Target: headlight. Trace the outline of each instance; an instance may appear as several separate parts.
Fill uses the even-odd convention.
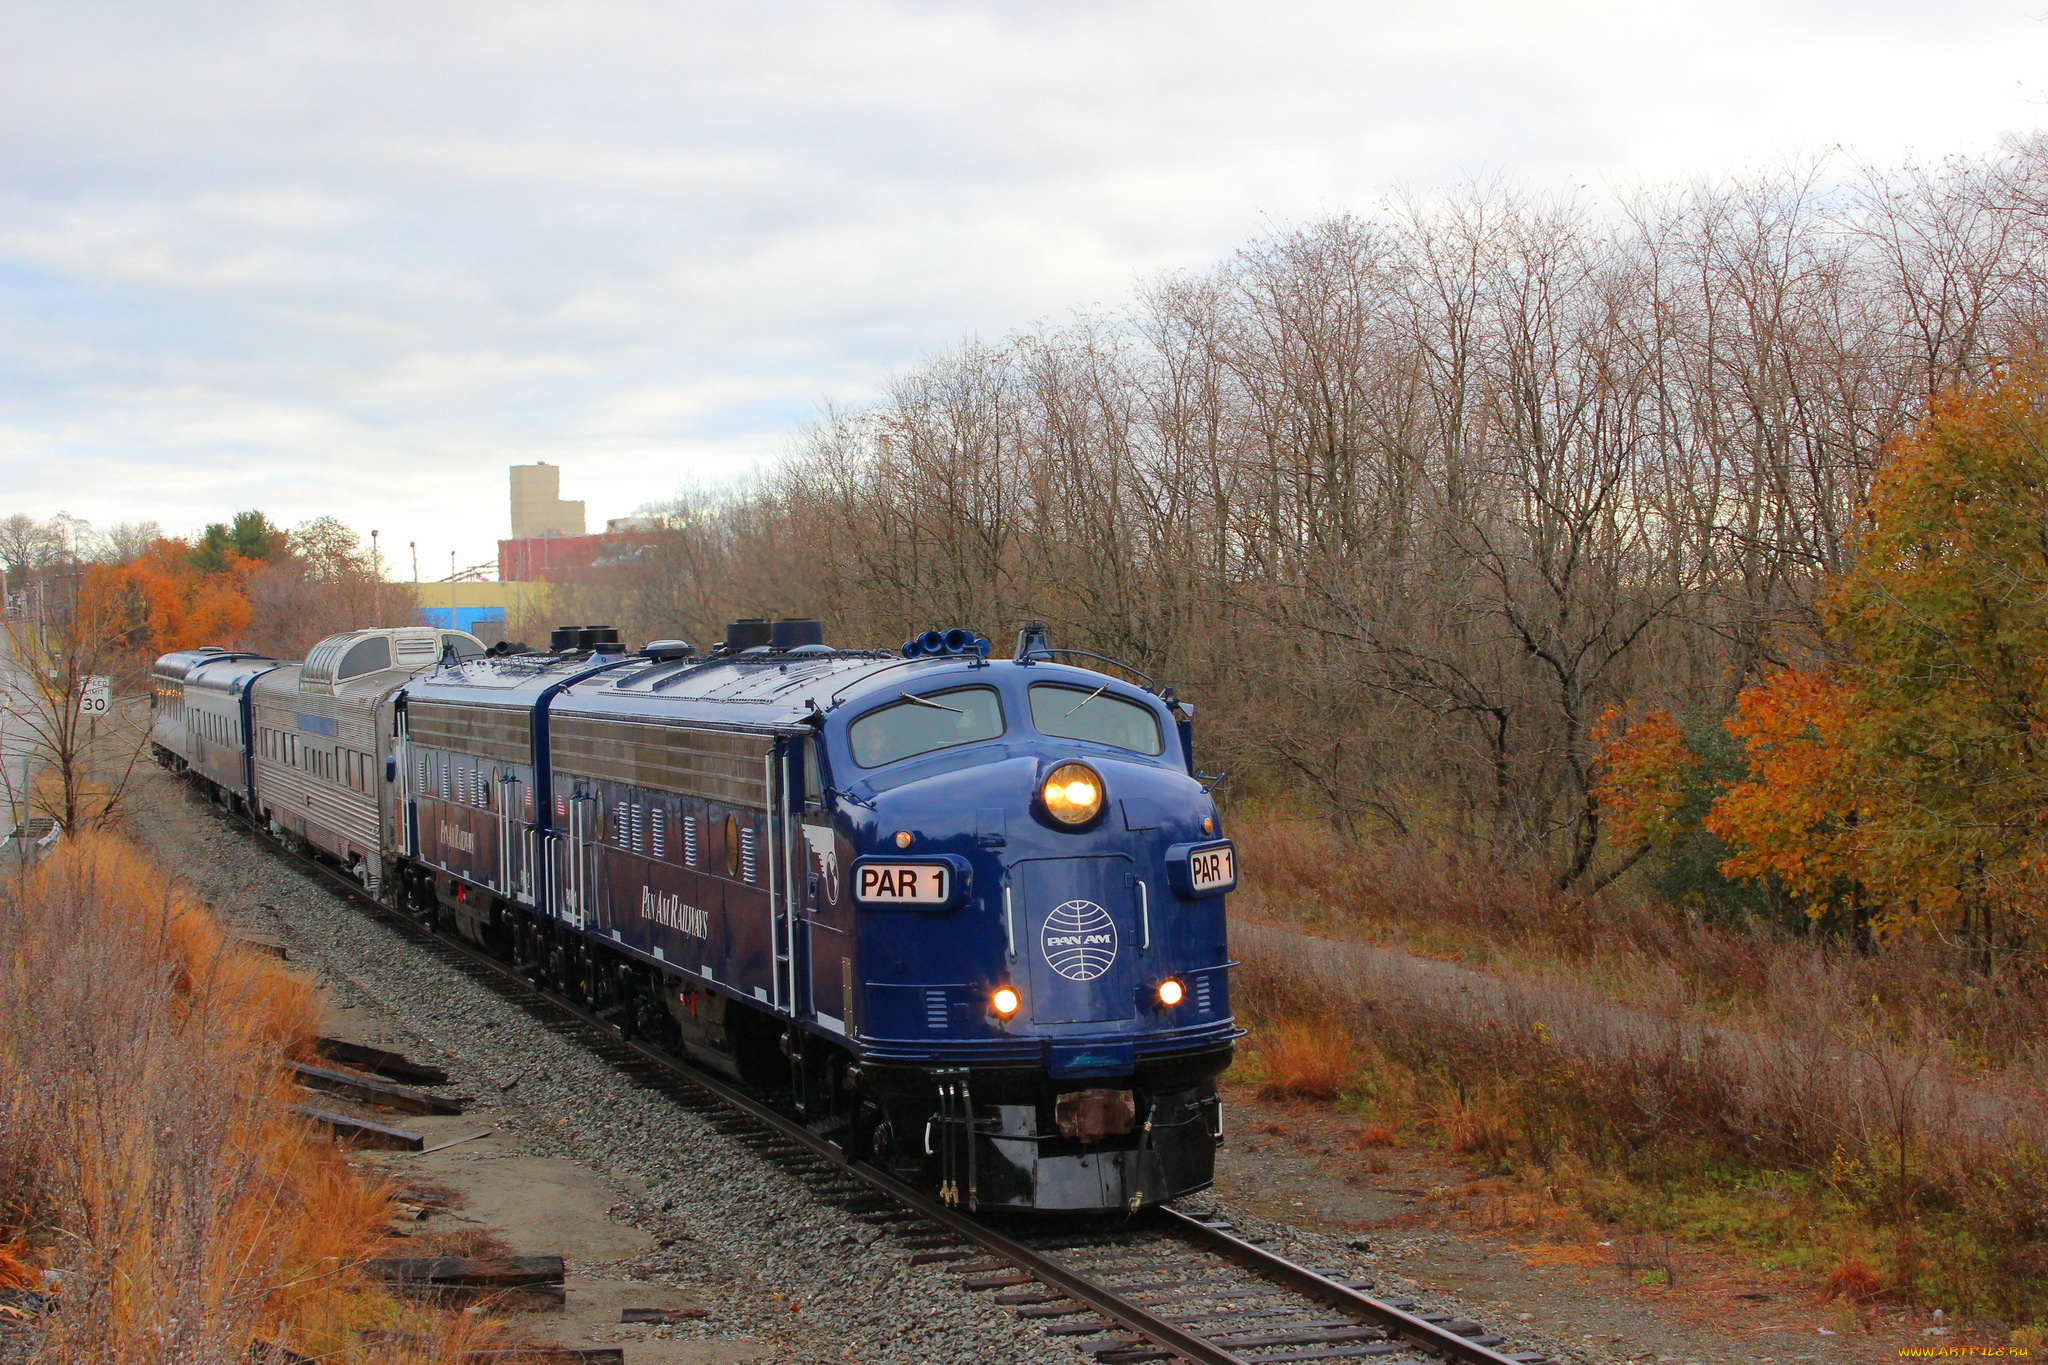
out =
[[[1078,826],[1092,820],[1102,807],[1103,787],[1100,777],[1085,764],[1075,762],[1059,765],[1048,777],[1042,789],[1042,798],[1049,813],[1062,824]]]
[[[996,989],[991,996],[991,1005],[994,1013],[1003,1018],[1007,1018],[1017,1012],[1021,1002],[1018,993],[1008,986]]]
[[[1185,993],[1183,985],[1176,979],[1168,978],[1160,983],[1157,994],[1161,1003],[1169,1007],[1176,1006],[1183,1000]]]

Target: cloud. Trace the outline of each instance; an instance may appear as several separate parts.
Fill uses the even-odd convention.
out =
[[[1847,144],[1869,159],[1980,150],[2037,120],[2048,31],[2019,4],[1905,5],[1108,3],[490,4],[191,7],[17,3],[0,72],[0,507],[191,527],[247,505],[291,521],[330,511],[434,562],[487,559],[506,519],[505,464],[547,458],[598,518],[775,456],[822,401],[855,401],[935,347],[1122,299],[1144,273],[1206,265],[1270,222],[1374,205],[1387,191],[1500,171],[1540,189],[1689,177]]]

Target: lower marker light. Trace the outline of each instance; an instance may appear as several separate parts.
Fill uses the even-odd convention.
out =
[[[998,1016],[1006,1018],[1012,1015],[1019,1009],[1021,1002],[1020,996],[1013,988],[1003,987],[998,989],[992,994],[991,1004],[994,1011]]]

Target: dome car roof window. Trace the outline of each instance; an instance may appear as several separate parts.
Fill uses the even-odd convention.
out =
[[[1162,729],[1155,713],[1145,705],[1111,694],[1101,688],[1091,690],[1062,684],[1038,683],[1028,689],[1033,725],[1044,736],[1083,740],[1153,756],[1163,753]]]
[[[992,688],[972,687],[918,696],[899,692],[900,700],[865,714],[851,724],[847,733],[855,762],[863,768],[874,768],[931,751],[1000,737],[1006,730],[999,696]]]
[[[337,679],[348,679],[392,667],[389,640],[380,634],[362,639],[349,648],[336,673]]]

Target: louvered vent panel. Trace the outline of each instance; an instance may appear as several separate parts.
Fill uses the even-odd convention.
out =
[[[1196,1007],[1199,1012],[1208,1012],[1211,1008],[1211,976],[1204,974],[1197,977],[1196,981],[1195,998]]]
[[[651,845],[653,857],[666,858],[666,812],[664,807],[656,806],[651,813]]]
[[[925,995],[925,1011],[928,1030],[943,1031],[948,1027],[948,1004],[945,992],[941,990],[926,990]]]
[[[751,883],[755,881],[757,866],[756,843],[755,831],[751,828],[741,830],[741,874],[744,881]]]
[[[699,850],[698,821],[694,814],[685,813],[682,819],[682,828],[685,863],[694,869],[698,864]]]

